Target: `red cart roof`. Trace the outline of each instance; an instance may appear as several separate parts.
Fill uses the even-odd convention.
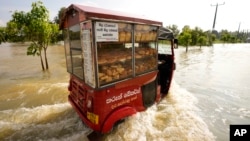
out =
[[[71,4],[66,10],[64,16],[61,20],[60,27],[62,27],[63,26],[68,14],[72,14],[72,11],[76,11],[79,12],[79,22],[90,19],[99,19],[112,20],[116,20],[129,22],[136,23],[148,24],[162,26],[162,22],[157,21],[153,20],[141,15],[139,15],[128,13],[117,11],[100,8],[83,5]]]

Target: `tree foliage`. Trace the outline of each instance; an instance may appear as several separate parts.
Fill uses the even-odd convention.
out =
[[[27,49],[27,55],[31,55],[35,56],[36,55],[40,57],[42,69],[45,70],[49,69],[46,51],[50,43],[55,43],[59,30],[58,24],[54,24],[49,21],[49,12],[40,0],[37,2],[33,2],[31,11],[30,11],[26,13],[22,11],[15,11],[13,15],[12,16],[12,20],[7,23],[7,29],[9,36],[12,41],[23,41],[27,40],[32,42],[31,43],[30,45]],[[44,58],[45,60],[45,67],[44,64]]]
[[[202,45],[206,44],[207,40],[208,39],[204,36],[199,36],[197,42],[200,47],[200,49]]]
[[[248,32],[243,32],[245,31],[241,32],[235,31],[236,32],[231,32],[227,30],[221,30],[220,35],[220,40],[224,43],[235,43],[244,42],[248,42],[248,40],[250,36]]]
[[[62,7],[58,12],[57,16],[54,18],[54,23],[60,24],[60,19],[62,19],[64,15],[64,11],[66,10],[66,7]]]
[[[215,41],[217,42],[230,43],[231,43],[250,42],[250,34],[248,31],[238,32],[240,31],[231,32],[227,30],[222,30],[219,32],[218,32],[214,30],[213,32],[209,31],[204,31],[200,28],[198,27],[194,27],[196,28],[192,29],[187,25],[185,26],[184,26],[181,32],[178,36],[179,42],[180,40],[179,44],[186,47],[191,46],[212,46]],[[187,49],[188,51],[188,48]]]
[[[188,47],[192,41],[192,36],[190,27],[186,25],[186,27],[185,25],[182,29],[181,35],[180,33],[178,40],[179,38],[179,43],[184,46],[186,47],[186,53],[188,51]]]
[[[0,45],[1,43],[6,41],[6,35],[5,28],[4,27],[0,27]]]
[[[19,11],[15,11],[12,15],[12,20],[7,23],[7,27],[6,30],[8,34],[9,40],[14,42],[25,41],[25,27],[26,13],[23,11],[17,12]]]
[[[181,32],[179,36],[178,35],[179,43],[179,44],[184,46],[186,47],[186,51],[188,51],[188,46],[199,46],[212,45],[212,43],[215,39],[215,36],[208,31],[206,31],[204,32],[201,28],[197,27],[196,27],[193,29],[192,29],[187,25],[183,27]]]
[[[59,26],[61,21],[59,20],[63,19],[65,13],[66,7],[62,7],[58,12],[57,16],[55,17],[54,18],[54,23],[58,24]],[[57,37],[57,41],[61,41],[64,40],[63,35],[61,30]]]

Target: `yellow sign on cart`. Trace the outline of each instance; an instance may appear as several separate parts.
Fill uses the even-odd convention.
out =
[[[87,112],[87,117],[92,123],[97,124],[98,124],[99,120],[99,116],[93,113],[89,112]]]

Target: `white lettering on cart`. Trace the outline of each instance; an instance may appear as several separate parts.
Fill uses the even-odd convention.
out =
[[[136,89],[132,90],[134,91],[130,91],[130,90],[123,94],[123,97],[126,98],[140,93],[140,88]]]
[[[136,88],[133,90],[128,90],[128,91],[124,93],[120,93],[118,96],[114,96],[106,99],[106,104],[112,103],[117,101],[122,100],[122,99],[131,97],[140,93],[140,88]]]
[[[122,93],[118,96],[114,96],[110,98],[106,99],[106,104],[113,103],[114,102],[122,99]]]

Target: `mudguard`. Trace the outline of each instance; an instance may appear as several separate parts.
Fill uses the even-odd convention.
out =
[[[130,116],[136,113],[137,112],[135,108],[128,106],[124,106],[126,107],[122,107],[118,109],[117,109],[113,112],[111,113],[113,114],[110,114],[104,123],[102,127],[101,133],[108,133],[112,128],[115,123],[120,120],[125,118],[126,117]]]

